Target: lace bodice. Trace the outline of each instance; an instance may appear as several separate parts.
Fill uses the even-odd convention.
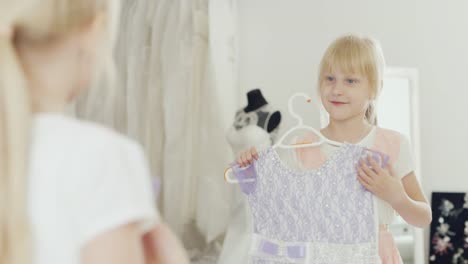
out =
[[[277,153],[272,147],[261,152],[259,160],[247,168],[234,168],[234,173],[239,180],[242,190],[247,195],[253,218],[254,234],[272,241],[299,242],[325,244],[336,246],[343,245],[348,245],[348,249],[353,245],[366,244],[361,253],[358,247],[348,254],[362,254],[366,259],[370,256],[371,262],[361,263],[376,263],[373,256],[377,257],[377,220],[374,205],[374,196],[362,186],[357,179],[357,173],[355,168],[360,158],[369,153],[364,148],[357,145],[346,144],[341,147],[318,169],[305,171],[300,171],[290,168],[284,164]],[[266,262],[258,257],[256,263],[291,263],[289,262]],[[340,263],[339,262],[309,262],[312,263]],[[245,182],[249,179],[254,182]]]

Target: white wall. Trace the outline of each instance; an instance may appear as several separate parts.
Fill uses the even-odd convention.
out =
[[[317,70],[320,59],[328,44],[334,39],[344,33],[355,32],[371,35],[380,40],[389,66],[396,67],[414,67],[419,70],[421,146],[422,175],[423,187],[428,198],[432,191],[468,191],[468,161],[466,152],[468,148],[468,64],[468,0],[441,1],[437,0],[365,0],[343,1],[332,0],[322,1],[301,0],[281,1],[253,0],[239,0],[240,66],[240,85],[244,92],[256,87],[260,87],[270,102],[276,105],[287,115],[286,106],[287,99],[293,92],[302,91],[315,96]],[[308,110],[302,105],[300,112],[308,118],[307,123],[319,127],[319,111],[313,107]],[[291,120],[286,120],[283,125],[287,126],[291,124]]]

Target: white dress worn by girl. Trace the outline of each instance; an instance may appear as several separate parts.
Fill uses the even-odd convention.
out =
[[[138,223],[142,234],[154,227],[160,219],[155,207],[155,201],[148,166],[141,147],[134,142],[112,131],[92,123],[76,120],[57,113],[36,114],[33,119],[32,140],[30,156],[30,170],[28,180],[28,204],[33,240],[33,264],[80,264],[80,251],[86,243],[105,232],[130,223]]]

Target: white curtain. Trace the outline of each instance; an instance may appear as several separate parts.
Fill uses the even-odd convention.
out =
[[[119,34],[115,55],[117,66],[118,85],[113,88],[115,95],[109,108],[103,108],[104,90],[94,90],[77,104],[75,111],[79,116],[105,123],[139,141],[146,150],[154,176],[162,178],[162,193],[159,204],[163,216],[176,233],[183,237],[189,237],[194,233],[202,234],[204,242],[209,242],[224,234],[228,221],[234,186],[226,184],[223,179],[223,170],[234,158],[225,139],[225,131],[232,122],[239,100],[239,89],[237,83],[237,61],[236,6],[233,0],[123,0]]]
[[[235,112],[239,104],[239,90],[237,80],[237,38],[235,30],[236,17],[234,1],[204,0],[199,2],[196,10],[197,18],[195,23],[197,31],[196,55],[198,63],[194,68],[199,69],[198,80],[194,85],[199,87],[201,102],[198,122],[199,144],[195,155],[201,158],[197,161],[199,178],[196,211],[197,225],[208,241],[214,239],[225,231],[229,222],[232,202],[232,195],[238,186],[226,184],[223,178],[224,169],[234,158],[225,138],[225,131],[232,124]]]

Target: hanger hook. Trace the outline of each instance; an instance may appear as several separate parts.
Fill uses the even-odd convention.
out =
[[[294,93],[290,98],[288,102],[288,108],[291,115],[292,116],[296,119],[298,120],[298,124],[301,125],[303,125],[303,120],[300,115],[296,114],[294,111],[293,106],[293,102],[296,97],[301,97],[305,98],[308,103],[309,101],[310,103],[311,99],[307,94],[303,93]]]

